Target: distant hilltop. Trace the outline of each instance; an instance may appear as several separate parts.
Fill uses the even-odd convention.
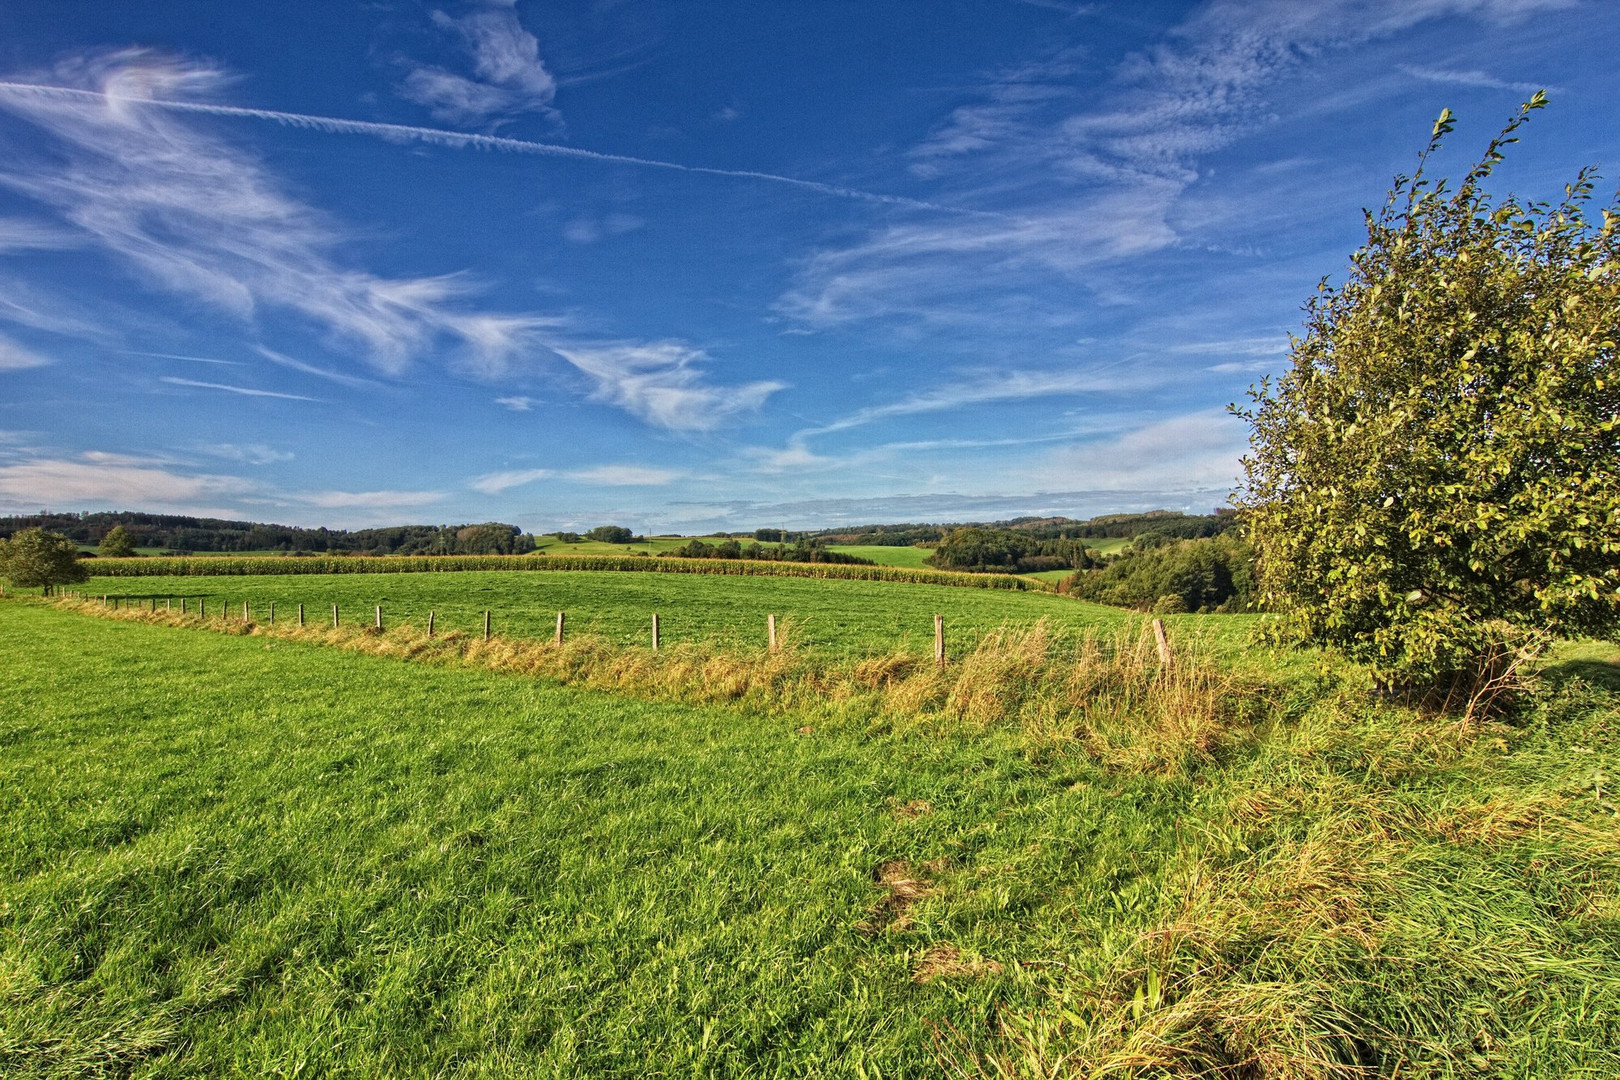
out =
[[[522,554],[533,550],[534,541],[517,526],[498,522],[445,526],[407,525],[357,530],[311,528],[187,516],[122,511],[85,513],[47,513],[0,517],[0,539],[27,528],[39,528],[66,536],[80,544],[95,545],[117,525],[131,535],[137,547],[178,553],[291,551],[377,555],[400,554]]]
[[[524,554],[536,549],[536,538],[516,525],[498,522],[452,525],[403,525],[354,530],[303,527],[256,522],[127,511],[43,513],[0,517],[0,539],[27,528],[43,528],[93,548],[116,526],[122,526],[140,549],[179,553],[303,552],[328,554],[401,555],[446,554]],[[761,529],[748,532],[703,534],[707,537],[752,539],[763,542],[806,541],[813,545],[934,546],[953,530],[967,528],[1012,531],[1034,540],[1087,540],[1131,538],[1149,535],[1170,539],[1195,539],[1219,535],[1236,523],[1233,511],[1221,507],[1208,515],[1191,515],[1169,510],[1103,515],[1089,519],[1029,516],[991,522],[875,524],[814,530]],[[624,542],[643,539],[622,528]],[[580,539],[574,533],[557,533],[561,537]]]

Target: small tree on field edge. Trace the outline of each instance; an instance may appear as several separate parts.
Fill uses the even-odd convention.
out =
[[[134,537],[121,525],[116,525],[105,534],[98,546],[98,554],[105,557],[128,557],[136,554]]]
[[[1371,666],[1382,688],[1409,696],[1477,705],[1511,682],[1515,667],[1551,635],[1613,636],[1620,627],[1620,371],[1615,370],[1620,295],[1620,201],[1593,222],[1586,213],[1595,173],[1583,169],[1557,205],[1491,200],[1480,187],[1545,95],[1538,93],[1520,110],[1454,192],[1424,177],[1422,164],[1452,128],[1450,110],[1443,111],[1414,177],[1398,179],[1380,214],[1367,213],[1368,237],[1342,286],[1321,285],[1306,307],[1306,333],[1292,344],[1290,371],[1251,390],[1252,408],[1232,408],[1252,426],[1240,506],[1258,556],[1261,602],[1284,616],[1282,636],[1332,647]]]
[[[84,582],[89,576],[87,568],[79,561],[77,545],[67,537],[34,528],[17,532],[8,540],[0,540],[0,574],[12,585],[18,587],[42,587],[47,596],[55,585]]]

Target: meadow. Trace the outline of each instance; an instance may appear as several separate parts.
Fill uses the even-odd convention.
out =
[[[1067,633],[1121,620],[1119,611],[1051,594],[893,582],[803,578],[547,570],[543,572],[476,571],[411,574],[365,574],[92,578],[81,591],[140,606],[186,598],[189,611],[201,600],[210,612],[239,618],[245,601],[252,619],[265,621],[274,602],[278,620],[296,619],[297,604],[304,603],[307,621],[330,623],[332,604],[338,605],[340,619],[374,623],[376,606],[383,607],[385,626],[403,621],[424,627],[430,609],[440,629],[481,630],[484,610],[500,634],[528,638],[551,637],[558,610],[566,613],[567,632],[597,636],[618,645],[647,644],[652,613],[659,612],[661,636],[669,643],[704,641],[741,649],[765,644],[766,616],[779,615],[781,635],[801,646],[844,656],[903,650],[932,653],[934,613],[945,614],[949,640],[976,643],[986,632],[1003,625],[1028,625],[1044,617]]]
[[[1030,631],[1002,631],[939,677],[920,670],[892,686],[955,680],[935,694],[812,695],[777,708],[661,701],[660,667],[691,666],[690,650],[642,655],[627,693],[600,694],[487,667],[509,654],[472,637],[436,655],[409,629],[267,634],[267,627],[150,625],[164,616],[12,599],[0,604],[0,746],[0,1074],[23,1076],[133,1075],[898,1076],[1608,1077],[1620,1073],[1620,821],[1607,785],[1620,766],[1614,646],[1584,645],[1544,674],[1542,687],[1508,720],[1467,726],[1371,704],[1350,673],[1252,665],[1242,674],[1191,649],[1162,673],[1123,615],[1095,608],[1101,652]],[[952,597],[1043,605],[1063,598],[948,589]],[[747,587],[883,585],[746,578]],[[698,670],[724,657],[722,633]]]

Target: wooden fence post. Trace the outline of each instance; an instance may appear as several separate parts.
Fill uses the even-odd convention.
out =
[[[299,602],[298,609],[297,624],[300,629],[305,625],[305,619],[304,604]]]
[[[427,636],[430,638],[434,636],[435,612],[430,610],[428,614],[427,629]]]
[[[332,622],[333,628],[337,628],[339,625],[339,609],[337,604],[334,604],[332,608]]]
[[[270,602],[268,606],[268,625],[274,627],[275,611],[275,606],[274,602]]]
[[[242,621],[246,623],[250,622],[250,601],[243,601],[243,617]]]
[[[485,641],[489,640],[491,632],[491,613],[487,609],[484,614],[483,637]]]
[[[199,598],[199,618],[206,618],[206,602],[205,598]]]
[[[660,647],[660,634],[659,615],[655,611],[652,615],[652,645],[653,651],[657,652]]]
[[[383,629],[382,617],[382,609],[380,605],[375,606],[375,629],[379,630],[379,631]]]
[[[768,642],[768,648],[773,652],[777,650],[778,643],[777,634],[777,622],[775,614],[769,614],[767,618]]]
[[[1152,620],[1152,625],[1159,661],[1166,667],[1172,666],[1173,655],[1162,619],[1156,618]]]
[[[565,612],[559,611],[556,618],[555,635],[555,645],[563,645],[565,628]]]
[[[187,607],[187,598],[183,596],[181,598],[181,613],[186,615]]]
[[[941,668],[946,667],[946,655],[943,618],[943,614],[935,614],[934,618],[935,638],[935,662]]]

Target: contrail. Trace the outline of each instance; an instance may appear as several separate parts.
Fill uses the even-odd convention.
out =
[[[469,147],[515,153],[539,155],[782,184],[835,197],[959,215],[1005,219],[1005,215],[944,205],[900,196],[894,196],[759,171],[713,168],[582,149],[558,144],[410,125],[358,120],[265,109],[141,97],[114,98],[99,92],[51,85],[0,81],[0,92],[50,98],[127,102],[180,112],[264,120],[287,126],[329,133],[366,135],[392,141],[414,141],[460,149]]]

